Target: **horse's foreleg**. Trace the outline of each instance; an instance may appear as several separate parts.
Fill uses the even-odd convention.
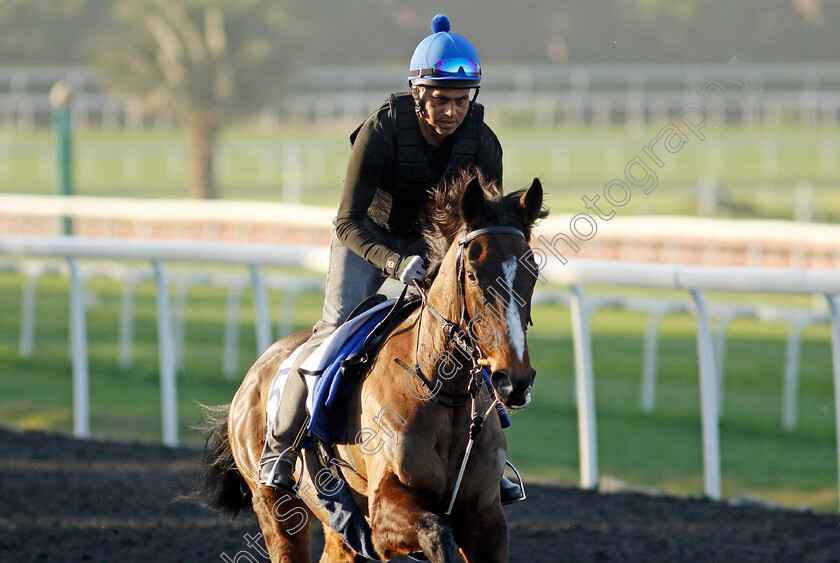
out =
[[[252,504],[258,518],[267,549],[273,563],[310,563],[309,545],[310,541],[310,514],[301,500],[288,494],[276,492],[263,486],[258,485],[254,491]]]
[[[461,518],[454,517],[453,521],[461,522],[465,525],[456,527],[454,534],[468,563],[507,563],[509,555],[509,534],[507,522],[500,504],[496,504],[491,507]]]
[[[384,561],[397,556],[421,550],[431,563],[454,563],[463,561],[461,557],[450,527],[442,518],[424,509],[416,497],[409,492],[393,473],[389,473],[380,482],[374,494],[371,510],[372,541],[377,552]]]
[[[346,545],[341,539],[340,535],[334,531],[326,524],[324,526],[325,547],[319,563],[362,563],[368,560],[364,557],[357,554]]]

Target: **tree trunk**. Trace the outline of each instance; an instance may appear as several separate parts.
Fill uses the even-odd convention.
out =
[[[214,176],[214,150],[217,131],[216,119],[211,112],[195,112],[185,117],[184,123],[187,135],[189,162],[189,196],[198,199],[214,199],[218,196]]]

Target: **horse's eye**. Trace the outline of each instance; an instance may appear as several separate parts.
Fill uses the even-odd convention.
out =
[[[475,283],[476,283],[476,276],[474,272],[468,270],[466,273],[468,278],[470,282]]]

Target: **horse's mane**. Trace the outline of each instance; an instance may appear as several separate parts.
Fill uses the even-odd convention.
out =
[[[427,280],[433,280],[437,273],[443,258],[454,240],[463,232],[464,224],[460,209],[462,196],[468,184],[477,178],[485,194],[484,220],[481,225],[471,225],[471,229],[494,225],[512,226],[521,229],[529,240],[532,224],[527,224],[518,210],[519,201],[528,188],[523,188],[507,194],[503,193],[502,187],[487,179],[478,168],[462,169],[459,174],[435,188],[424,215],[426,219],[422,232],[428,249],[429,273]],[[548,210],[544,207],[537,218],[541,219],[548,215]]]

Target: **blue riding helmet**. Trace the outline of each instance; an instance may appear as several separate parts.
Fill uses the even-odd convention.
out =
[[[438,14],[432,20],[431,26],[433,34],[428,36],[417,46],[411,59],[408,79],[410,86],[434,86],[444,88],[479,88],[481,78],[481,70],[479,58],[476,50],[468,40],[461,36],[450,32],[450,21],[444,14]]]

